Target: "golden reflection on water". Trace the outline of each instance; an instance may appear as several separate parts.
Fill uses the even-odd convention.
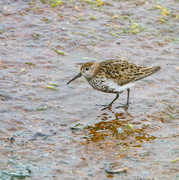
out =
[[[141,147],[142,143],[148,141],[154,140],[156,138],[146,132],[146,126],[136,126],[134,122],[130,123],[130,121],[136,118],[126,111],[118,113],[111,111],[115,117],[111,118],[113,117],[107,113],[104,113],[97,117],[102,120],[92,126],[88,126],[84,129],[88,130],[88,134],[89,133],[87,137],[85,137],[86,141],[87,144],[93,142],[97,142],[109,140],[107,141],[110,145],[111,141],[115,141],[116,144],[125,146],[125,147],[129,146],[136,147]],[[128,128],[131,126],[127,126],[130,124],[133,128]]]

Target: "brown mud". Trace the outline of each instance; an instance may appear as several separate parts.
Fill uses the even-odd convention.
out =
[[[179,61],[178,30],[179,22],[178,1],[174,0],[169,1],[165,0],[154,1],[128,0],[119,1],[115,0],[95,1],[78,0],[74,1],[63,1],[56,7],[55,1],[41,0],[24,1],[20,0],[0,0],[0,7],[0,179],[4,180],[21,179],[32,180],[81,179],[132,179],[178,179],[178,118]],[[108,104],[116,95],[95,91],[82,77],[67,86],[66,83],[79,72],[80,64],[91,60],[100,61],[118,57],[128,59],[137,64],[148,66],[155,66],[159,65],[163,68],[155,74],[138,82],[135,87],[131,89],[130,100],[130,106],[128,110],[116,109],[119,103],[126,103],[126,92],[122,93],[111,109],[101,111],[102,107],[95,104]]]

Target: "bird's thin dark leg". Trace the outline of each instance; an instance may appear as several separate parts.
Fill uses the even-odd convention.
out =
[[[118,99],[119,95],[118,92],[115,98],[108,106],[109,107]]]
[[[130,89],[128,87],[127,92],[128,92],[127,99],[127,105],[129,105],[129,101]]]
[[[117,94],[113,101],[108,105],[104,108],[102,110],[106,109],[110,107],[111,107],[111,106],[118,98],[119,97],[119,93],[117,93]]]
[[[129,104],[129,100],[130,90],[128,87],[127,92],[127,103],[123,105],[116,107],[117,108],[128,108]]]

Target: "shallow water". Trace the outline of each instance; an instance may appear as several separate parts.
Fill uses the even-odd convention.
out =
[[[22,178],[27,180],[34,179],[118,179],[178,179],[178,112],[178,70],[179,51],[177,37],[178,16],[177,1],[114,1],[106,0],[104,5],[95,2],[89,3],[82,1],[64,1],[60,7],[51,7],[49,2],[43,4],[42,1],[9,1],[2,0],[0,4],[0,67],[1,71],[0,76],[0,104],[0,179],[6,180]],[[117,57],[128,59],[137,64],[148,66],[155,66],[159,65],[163,68],[155,74],[137,83],[135,87],[131,89],[130,100],[130,106],[128,110],[116,109],[119,103],[126,103],[126,92],[122,93],[111,109],[101,111],[102,107],[95,104],[108,104],[116,95],[96,91],[81,77],[67,86],[66,83],[79,72],[80,64],[93,60],[97,62]],[[108,174],[105,170],[112,163],[129,168],[125,172],[114,174]]]

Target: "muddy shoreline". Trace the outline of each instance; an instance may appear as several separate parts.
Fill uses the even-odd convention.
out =
[[[43,1],[38,0],[26,1],[2,0],[0,4],[0,102],[0,179],[4,180],[17,179],[35,180],[40,179],[48,180],[57,179],[147,179],[165,179],[178,180],[178,174],[178,92],[178,74],[179,69],[178,64],[179,55],[178,40],[178,3],[174,0],[169,2],[164,0],[157,1],[113,1],[109,0],[103,1],[63,1],[57,5],[47,0]],[[122,93],[111,110],[101,111],[101,107],[95,104],[106,104],[114,98],[115,94],[107,94],[96,91],[82,78],[78,79],[68,86],[66,84],[71,78],[79,72],[80,64],[93,60],[98,61],[118,58],[128,59],[137,64],[148,66],[155,66],[159,65],[163,68],[155,74],[139,82],[131,89],[130,106],[128,110],[114,108],[119,104],[126,101],[126,92]],[[112,169],[105,171],[106,166],[112,164],[117,166]],[[112,171],[118,173],[107,173]]]

